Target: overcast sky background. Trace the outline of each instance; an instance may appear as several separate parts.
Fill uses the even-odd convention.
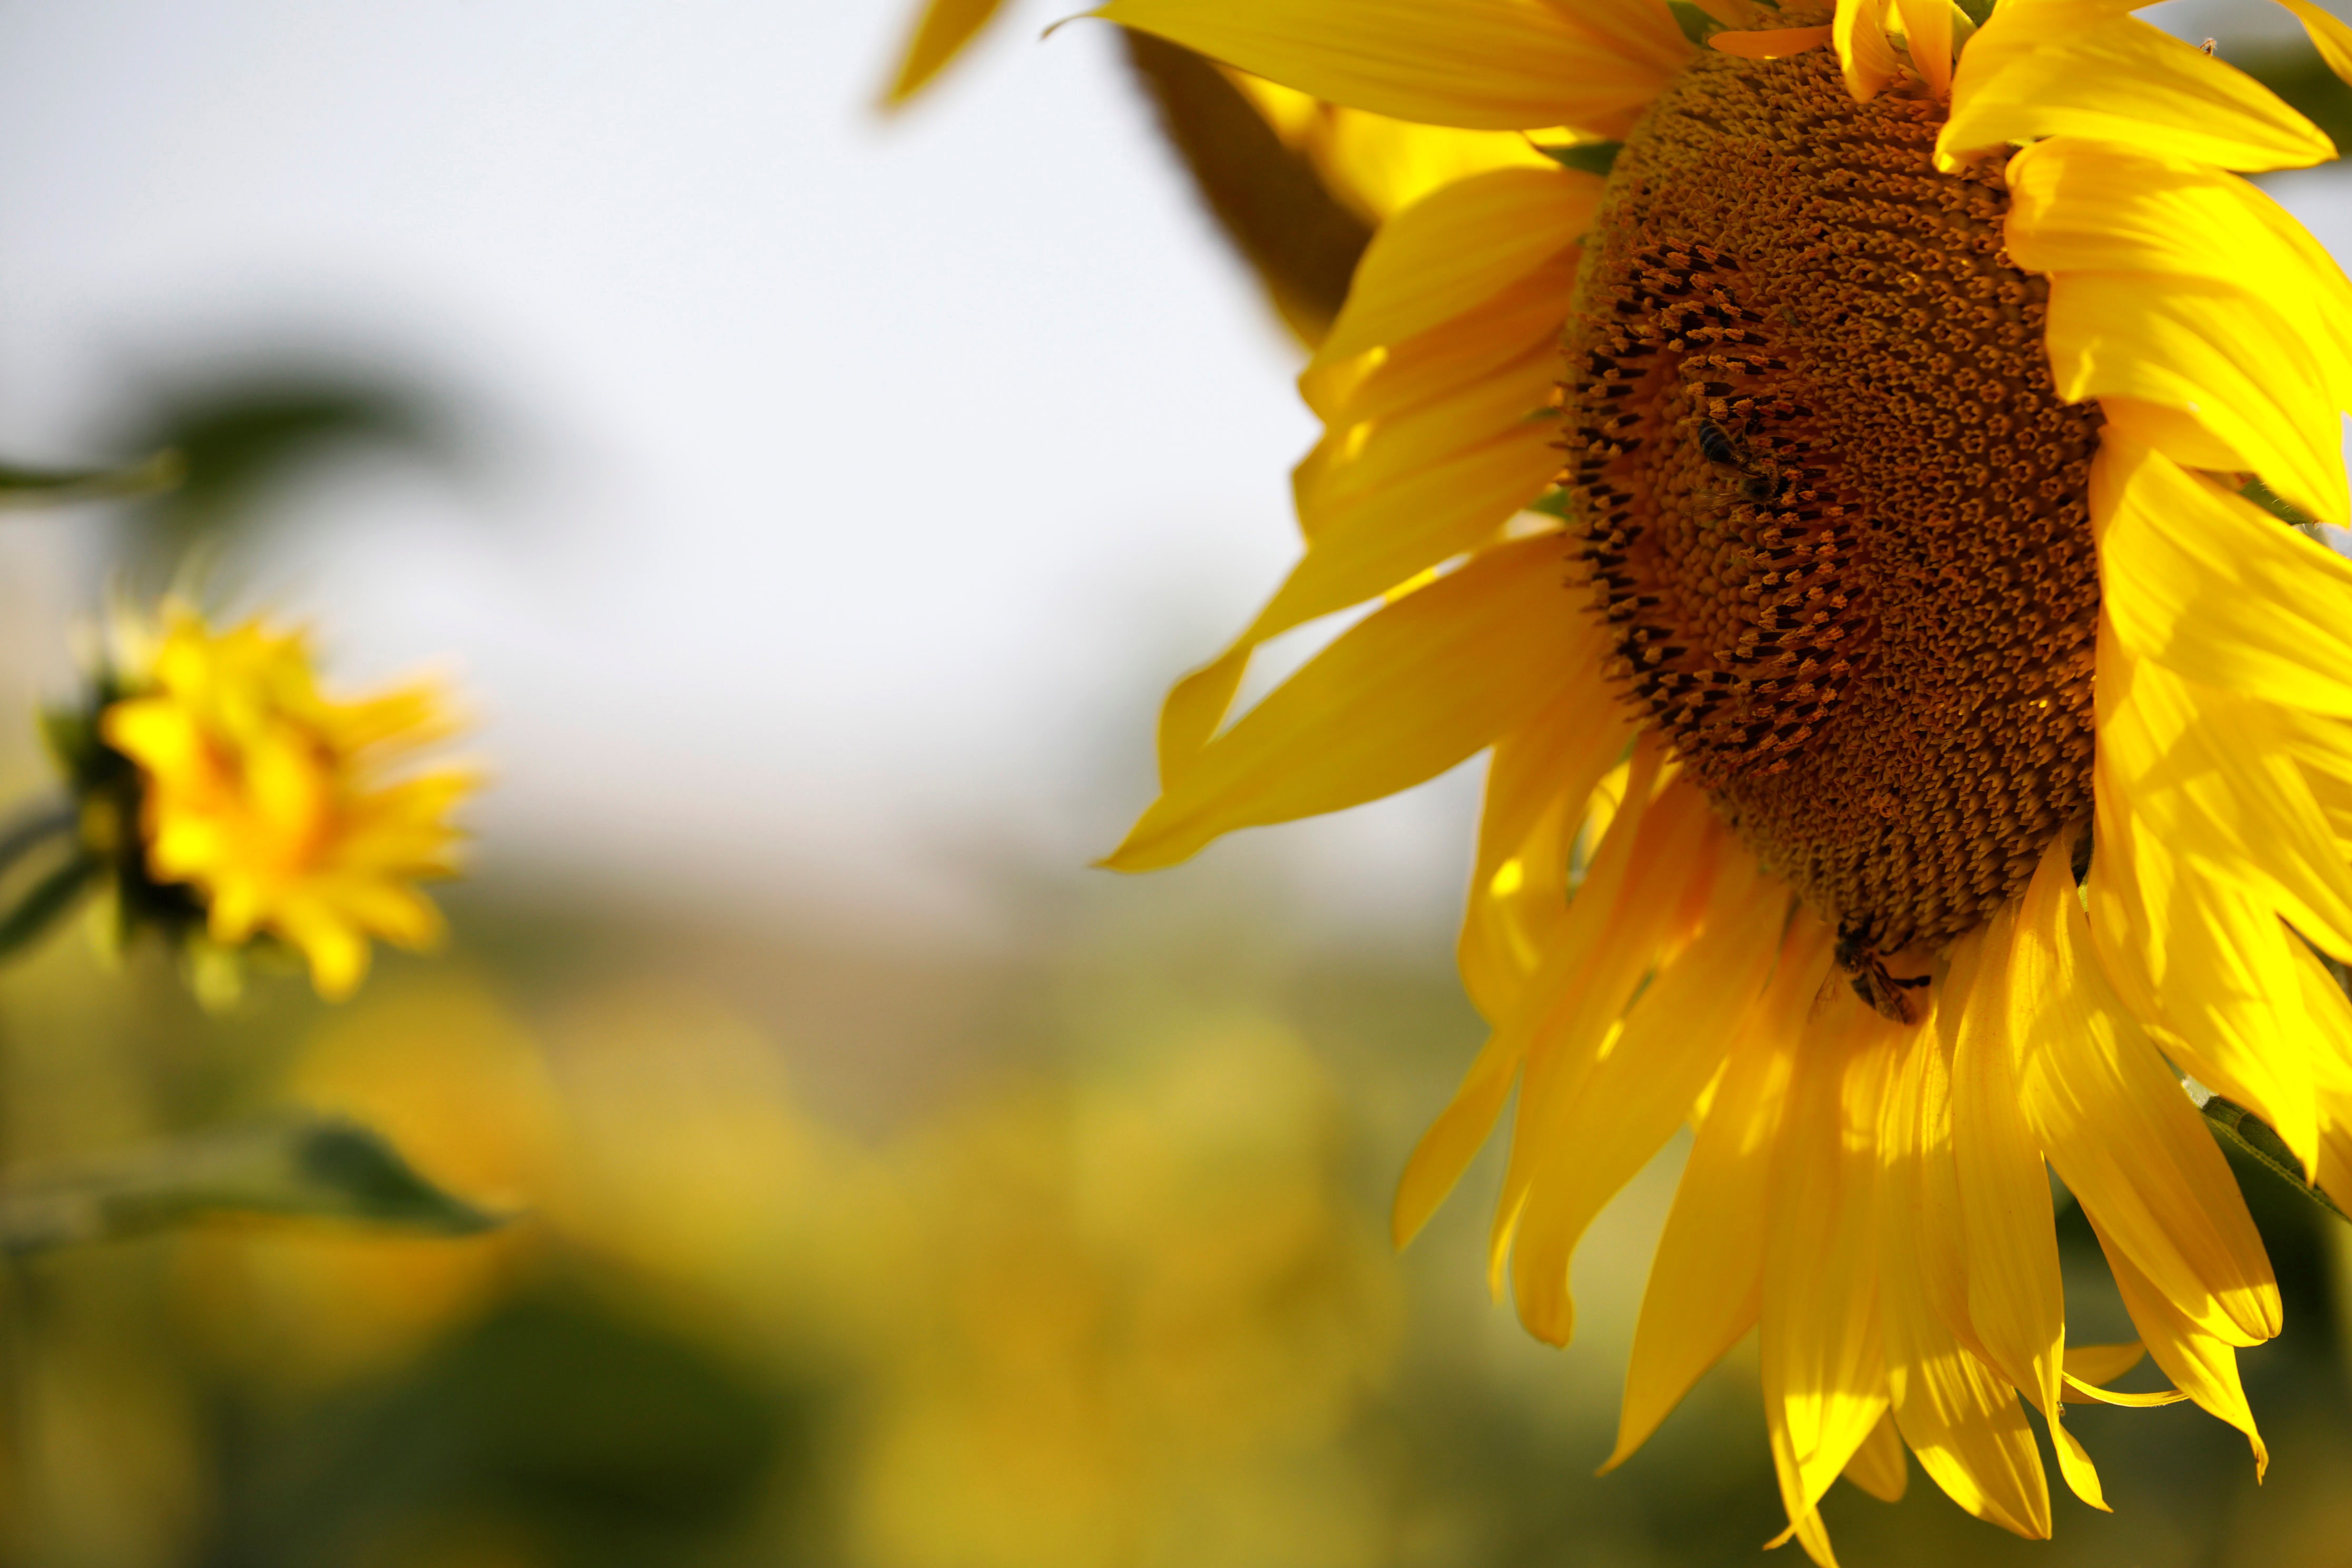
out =
[[[478,815],[489,866],[673,881],[901,920],[962,922],[973,856],[999,843],[1074,864],[1143,798],[1150,704],[1269,590],[1293,551],[1286,472],[1313,433],[1288,384],[1297,359],[1213,231],[1129,87],[1108,27],[1082,24],[1035,40],[1055,9],[1031,1],[909,115],[886,124],[871,105],[908,20],[900,0],[7,0],[0,5],[0,453],[32,460],[95,457],[130,388],[297,355],[364,364],[454,394],[486,461],[460,482],[391,463],[342,467],[282,500],[287,542],[253,568],[252,593],[320,622],[343,671],[380,676],[440,658],[463,674],[501,784]],[[1451,903],[1474,803],[1469,779],[1287,837],[1284,854],[1334,908]],[[0,534],[7,605],[72,585],[69,521],[32,519]],[[2343,255],[2352,241],[2340,184],[2306,175],[2280,192]],[[2177,0],[2150,15],[2191,36],[2272,15],[2253,0]]]

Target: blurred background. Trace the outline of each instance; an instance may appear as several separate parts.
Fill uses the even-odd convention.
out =
[[[0,1141],[11,1163],[77,1156],[290,1102],[359,1114],[448,1187],[524,1217],[465,1241],[258,1223],[116,1244],[12,1267],[1,1368],[0,1561],[30,1568],[545,1568],[811,1563],[861,1568],[1746,1563],[1780,1526],[1748,1351],[1738,1352],[1621,1473],[1599,1479],[1643,1272],[1682,1156],[1675,1145],[1602,1218],[1579,1258],[1580,1340],[1544,1350],[1484,1294],[1486,1163],[1409,1254],[1384,1240],[1389,1184],[1481,1036],[1450,967],[1476,767],[1346,817],[1241,837],[1140,882],[1086,869],[1147,799],[1157,696],[1245,616],[1293,550],[1286,473],[1313,432],[1288,384],[1303,354],[1169,147],[1117,37],[1024,3],[907,112],[877,108],[911,18],[898,0],[14,0],[0,7],[0,451],[62,466],[181,448],[190,482],[168,498],[0,521],[1,799],[47,788],[31,709],[71,688],[77,638],[112,584],[152,588],[195,561],[229,603],[313,623],[345,688],[438,666],[472,694],[471,752],[496,772],[446,955],[384,959],[358,1001],[329,1010],[288,979],[207,1016],[156,952],[115,972],[73,931],[0,979]],[[2242,1360],[2275,1460],[2259,1489],[2242,1439],[2190,1407],[2080,1413],[2116,1514],[2059,1501],[2057,1542],[2032,1546],[1966,1519],[1920,1476],[1892,1508],[1841,1486],[1826,1506],[1848,1563],[2336,1566],[2352,1562],[2347,1237],[2248,1173],[2287,1298],[2285,1337]],[[2347,140],[2352,118],[2270,6],[2175,0],[2149,16],[2254,65]],[[2270,184],[2340,255],[2352,254],[2352,185],[2324,171]],[[2078,1333],[2115,1335],[2080,1218],[2067,1236]]]

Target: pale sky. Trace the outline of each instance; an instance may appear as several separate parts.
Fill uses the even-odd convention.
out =
[[[448,662],[473,690],[500,785],[479,816],[489,862],[680,878],[908,915],[951,912],[974,849],[1005,839],[1072,861],[1104,847],[1118,795],[1139,808],[1150,703],[1269,591],[1293,550],[1286,472],[1313,433],[1289,386],[1297,358],[1214,236],[1127,83],[1108,27],[1084,23],[1035,41],[1055,8],[1032,2],[905,120],[885,125],[869,108],[906,21],[898,0],[11,0],[0,20],[0,452],[31,460],[86,457],[129,382],[311,344],[453,389],[482,417],[490,476],[460,487],[388,467],[331,475],[286,502],[289,521],[332,521],[258,563],[254,592],[313,618],[354,674]],[[1453,896],[1474,803],[1464,781],[1290,840],[1332,898]],[[12,523],[0,562],[20,583],[54,584],[67,523]],[[2285,193],[2333,244],[2352,245],[2336,184],[2305,182]],[[2254,8],[2176,2],[2155,15],[2192,34]]]

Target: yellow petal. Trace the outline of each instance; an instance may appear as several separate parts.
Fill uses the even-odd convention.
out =
[[[1550,1079],[1549,1101],[1528,1105],[1519,1133],[1538,1150],[1514,1244],[1512,1268],[1520,1319],[1548,1342],[1566,1342],[1575,1321],[1570,1274],[1571,1254],[1595,1215],[1686,1121],[1693,1102],[1719,1068],[1746,1016],[1763,1000],[1777,952],[1785,966],[1801,967],[1822,950],[1781,949],[1789,898],[1784,885],[1763,876],[1748,855],[1734,850],[1714,881],[1699,933],[1649,984],[1628,1012],[1617,1040],[1587,1072]]]
[[[2094,1226],[2125,1304],[2151,1356],[2181,1391],[2204,1409],[2246,1434],[2255,1458],[2258,1480],[2267,1467],[2267,1451],[2260,1437],[2239,1378],[2232,1344],[2201,1329],[2118,1247],[2094,1215]]]
[[[1527,1029],[1499,1022],[1451,1102],[1425,1133],[1405,1166],[1391,1212],[1392,1235],[1400,1247],[1409,1242],[1435,1211],[1485,1140],[1526,1057]],[[1529,984],[1556,991],[1581,984],[1605,935],[1612,930],[1618,903],[1641,851],[1656,841],[1643,836],[1661,768],[1662,750],[1654,744],[1636,748],[1626,802],[1598,845],[1591,868],[1569,912],[1557,942],[1546,954],[1546,972]]]
[[[1295,487],[1299,518],[1310,540],[1360,504],[1367,493],[1509,436],[1539,419],[1550,435],[1558,422],[1546,412],[1559,376],[1559,354],[1555,343],[1545,342],[1532,344],[1516,359],[1450,392],[1384,417],[1369,420],[1353,431],[1345,455],[1321,463]]]
[[[2014,262],[2028,270],[2054,274],[2083,271],[2198,278],[2222,283],[2263,302],[2312,342],[2328,374],[2327,386],[2337,405],[2348,401],[2347,348],[2352,348],[2352,282],[2297,220],[2244,179],[2210,167],[2063,136],[2025,148],[2008,165],[2011,203],[2004,240]]]
[[[1792,1524],[1801,1524],[1888,1407],[1878,1300],[1876,1135],[1894,1059],[1905,1036],[1837,985],[1832,985],[1798,1056],[1774,1167],[1761,1305],[1760,1358],[1769,1436],[1784,1507]]]
[[[1413,121],[1473,129],[1508,130],[1573,126],[1602,134],[1619,134],[1670,77],[1670,68],[1620,50],[1606,36],[1577,26],[1560,10],[1536,0],[1113,0],[1091,14],[1159,35],[1232,66],[1329,101]]]
[[[1951,0],[1897,0],[1897,11],[1901,19],[1910,62],[1934,93],[1946,97],[1950,91],[1953,69],[1954,7]]]
[[[1598,624],[1580,612],[1563,584],[1562,543],[1548,534],[1496,547],[1430,585],[1379,610],[1343,635],[1209,746],[1148,811],[1107,865],[1126,871],[1176,864],[1225,832],[1345,808],[1418,784],[1465,759],[1560,695],[1576,671],[1598,658]]]
[[[2129,810],[2126,795],[2109,790],[2099,805],[2100,855],[2093,862],[2090,903],[2093,937],[2104,969],[2130,1009],[2146,1022],[2166,1054],[2204,1085],[2252,1110],[2275,1130],[2308,1170],[2317,1155],[2318,1114],[2293,948],[2299,945],[2268,904],[2174,858],[2162,835],[2145,831]]]
[[[2101,626],[2095,700],[2099,742],[2096,768],[2102,788],[2174,857],[2269,905],[2327,952],[2352,954],[2352,869],[2335,853],[2336,837],[2267,707],[2189,681],[2152,661],[2132,658],[2108,626]],[[2145,880],[2149,859],[2142,854],[2133,868]]]
[[[1606,1052],[1626,1005],[1654,968],[1671,958],[1693,936],[1728,847],[1728,834],[1699,789],[1677,777],[1665,784],[1639,825],[1624,884],[1607,906],[1592,897],[1596,884],[1589,879],[1571,908],[1570,931],[1504,1028],[1525,1041],[1527,1067],[1515,1119],[1510,1156],[1490,1238],[1490,1278],[1499,1282],[1535,1180],[1550,1154],[1549,1121],[1570,1105]],[[1538,1337],[1564,1343],[1572,1324],[1564,1312],[1531,1316],[1522,1297],[1522,1322]],[[1622,813],[1610,832],[1613,841],[1624,826]],[[1637,757],[1659,745],[1646,737]]]
[[[1756,1321],[1760,1296],[1770,1172],[1783,1101],[1807,1014],[1827,972],[1830,933],[1817,918],[1801,909],[1792,921],[1790,941],[1807,944],[1812,957],[1775,974],[1770,994],[1733,1046],[1720,1085],[1698,1130],[1651,1268],[1633,1340],[1616,1446],[1603,1470],[1620,1464],[1641,1446],[1704,1372],[1717,1362]]]
[[[2251,78],[2179,39],[2122,13],[2130,7],[2102,0],[2005,0],[1963,53],[1955,78],[1952,111],[1936,146],[1938,165],[1949,171],[1978,151],[2053,136],[2069,135],[2117,143],[2244,173],[2300,167],[2332,160],[2336,149],[2319,129]]]
[[[1890,1504],[1899,1502],[1906,1490],[1907,1472],[1903,1446],[1890,1412],[1879,1420],[1848,1462],[1843,1473],[1844,1478],[1874,1498]]]
[[[1843,72],[1850,93],[1858,100],[1868,101],[1896,74],[1900,63],[1885,32],[1883,0],[1837,0],[1832,29]]]
[[[1933,1298],[1957,1289],[1964,1303],[1966,1263],[1954,1203],[1958,1192],[1951,1138],[1948,1027],[1939,1005],[1937,1028],[1917,1031],[1907,1045],[1889,1100],[1881,1140],[1886,1165],[1880,1213],[1881,1308],[1893,1419],[1928,1474],[1964,1510],[2021,1535],[2042,1539],[2051,1530],[2046,1480],[2032,1433],[2011,1385],[1965,1348]],[[1970,981],[1964,975],[1947,995],[1965,995]]]
[[[2011,1022],[2017,906],[2000,910],[1988,928],[1973,984],[1967,995],[1950,994],[1943,1005],[1958,1013],[1951,1072],[1952,1149],[1958,1209],[1968,1263],[1966,1282],[1968,1321],[1977,1345],[1994,1366],[2049,1415],[2061,1402],[2064,1335],[2063,1293],[2051,1197],[2042,1153],[2019,1103],[2018,1038]]]
[[[1486,303],[1579,241],[1589,227],[1604,182],[1595,176],[1564,169],[1510,168],[1493,171],[1451,184],[1396,214],[1380,227],[1359,266],[1345,305],[1313,363],[1322,365],[1413,336]]]
[[[2122,273],[2069,272],[2052,279],[2047,332],[2053,377],[2063,398],[2130,397],[2174,410],[2192,420],[2290,501],[2322,521],[2341,521],[2346,515],[2346,483],[2332,356],[2314,351],[2302,328],[2234,285],[2203,279]]]
[[[2021,906],[2011,966],[2011,1013],[2020,1048],[2020,1104],[2048,1159],[2090,1215],[2166,1298],[2202,1330],[2242,1344],[2256,1342],[2278,1331],[2278,1298],[2266,1257],[2224,1158],[2187,1095],[2134,1019],[2116,1001],[2090,952],[2087,924],[2074,889],[2068,844],[2062,838],[2046,853]]]
[[[1480,842],[1457,954],[1465,985],[1484,1016],[1496,1024],[1514,1003],[1566,912],[1569,851],[1593,789],[1630,745],[1636,724],[1631,711],[1604,683],[1597,665],[1573,674],[1569,690],[1541,715],[1498,741],[1489,767],[1480,820]]]
[[[2094,463],[2091,510],[2099,540],[2103,613],[2124,647],[2210,687],[2334,718],[2352,718],[2352,564],[2160,453],[2109,435]]]

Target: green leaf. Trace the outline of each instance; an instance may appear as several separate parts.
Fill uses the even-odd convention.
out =
[[[1527,510],[1567,521],[1572,521],[1571,503],[1569,492],[1563,488],[1556,488],[1548,491],[1528,505]]]
[[[1604,176],[1610,173],[1623,144],[1616,141],[1592,141],[1549,147],[1537,142],[1537,150],[1566,168]]]
[[[20,508],[141,496],[169,489],[182,481],[185,466],[178,451],[165,449],[136,464],[122,468],[100,469],[47,469],[0,463],[0,508]]]
[[[473,1235],[505,1224],[507,1218],[450,1195],[417,1173],[382,1134],[341,1117],[302,1112],[202,1131],[39,1179],[18,1178],[0,1186],[0,1251],[19,1255],[143,1234],[212,1218],[247,1215],[336,1219],[451,1236]]]
[[[2218,1139],[2234,1147],[2300,1196],[2340,1220],[2352,1221],[2328,1195],[2307,1180],[2300,1162],[2272,1128],[2241,1106],[2222,1097],[2214,1096],[2207,1100],[2200,1109]]]
[[[1695,47],[1705,47],[1707,41],[1715,33],[1725,30],[1723,25],[1690,0],[1668,0],[1668,9],[1690,43]]]

